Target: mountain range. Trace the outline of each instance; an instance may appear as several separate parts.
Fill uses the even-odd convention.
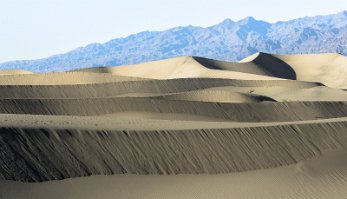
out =
[[[286,21],[271,23],[250,17],[235,22],[229,19],[227,19],[218,24],[208,27],[187,26],[183,27],[177,27],[163,31],[147,31],[131,35],[127,37],[114,39],[103,44],[97,43],[90,44],[84,47],[78,48],[66,53],[52,56],[47,58],[35,60],[26,60],[12,61],[0,64],[0,69],[20,69],[29,70],[35,72],[42,72],[63,71],[95,66],[113,66],[131,64],[175,57],[180,56],[196,56],[228,61],[236,61],[257,52],[263,52],[277,54],[297,54],[337,52],[341,54],[347,54],[347,10],[336,14],[323,16],[307,17]]]

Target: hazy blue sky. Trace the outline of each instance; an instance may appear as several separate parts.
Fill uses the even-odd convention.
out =
[[[347,0],[220,0],[172,0],[168,1],[158,0],[126,0],[122,1],[116,0],[0,0],[0,62],[18,59],[30,59],[46,57],[53,54],[62,53],[80,46],[95,42],[105,42],[111,39],[124,36],[146,30],[163,30],[171,27],[188,25],[207,26],[215,24],[226,18],[230,18],[236,21],[247,16],[253,16],[258,19],[266,20],[272,22],[306,16],[320,15],[336,13],[347,9]]]

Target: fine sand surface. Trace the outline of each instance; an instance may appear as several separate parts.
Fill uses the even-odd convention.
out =
[[[102,198],[257,198],[261,199],[274,198],[302,199],[311,198],[347,198],[347,58],[339,54],[275,55],[257,53],[237,63],[220,61],[199,57],[181,57],[127,66],[88,68],[69,72],[34,74],[29,71],[13,70],[0,72],[0,198]]]

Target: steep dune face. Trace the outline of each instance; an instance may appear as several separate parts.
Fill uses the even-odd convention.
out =
[[[156,195],[145,191],[141,198],[155,198],[172,194],[152,188],[172,184],[164,189],[184,193],[178,198],[217,198],[253,198],[320,198],[326,193],[333,193],[334,198],[347,198],[341,187],[346,187],[347,177],[345,155],[347,151],[347,102],[346,81],[346,57],[334,54],[310,55],[274,55],[258,53],[238,63],[232,63],[197,57],[182,57],[128,66],[91,68],[68,72],[37,74],[6,72],[0,78],[0,196],[11,198],[23,198],[26,192],[31,199],[47,194],[42,191],[46,188],[57,191],[76,189],[63,198],[82,198],[93,189],[97,193],[109,178],[118,189],[107,186],[104,192],[118,195],[122,191],[124,198],[139,198],[131,194],[140,190],[156,190]],[[95,177],[86,177],[92,175],[118,175],[114,177],[101,177],[96,190],[87,186],[94,183]],[[38,185],[6,181],[43,182]],[[236,186],[221,185],[216,188],[218,182],[231,183]],[[123,186],[136,183],[136,190]],[[81,194],[81,187],[87,187],[87,191]],[[244,191],[243,187],[248,187],[250,191]],[[64,180],[57,182],[49,182],[52,180]],[[211,190],[205,195],[203,190]],[[200,184],[202,178],[206,183]]]

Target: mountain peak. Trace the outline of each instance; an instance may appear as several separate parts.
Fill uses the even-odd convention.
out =
[[[248,16],[250,17],[247,17],[238,21],[237,23],[241,25],[251,24],[255,22],[257,22],[257,21],[254,17]]]
[[[235,22],[230,19],[226,19],[224,20],[220,23],[210,27],[210,28],[215,30],[219,32],[225,32],[230,29],[234,26]]]
[[[225,27],[229,28],[233,26],[235,23],[235,22],[228,18],[219,23],[213,26],[210,27],[217,27],[217,28],[221,27]]]
[[[347,17],[347,11],[343,11],[339,13],[340,16]]]
[[[219,24],[222,25],[226,26],[233,25],[235,22],[228,18],[224,20]]]

